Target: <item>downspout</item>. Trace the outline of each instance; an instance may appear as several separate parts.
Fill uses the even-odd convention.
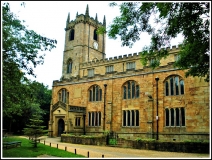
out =
[[[103,56],[102,54],[102,59],[106,58],[105,57],[104,54],[105,56],[105,47],[104,43],[105,39],[104,38],[104,33],[103,36],[103,45],[102,52]]]
[[[111,122],[110,120],[111,126],[110,124],[111,127],[110,132],[114,131],[113,130],[113,92],[111,94]],[[113,79],[112,80],[112,86],[111,84],[112,88],[111,91],[113,91]]]
[[[86,111],[84,111],[83,116],[83,122],[84,120],[83,125],[83,133],[85,136],[86,132],[85,127],[85,123]]]
[[[105,131],[105,118],[106,112],[105,114],[106,103],[105,105],[106,101],[106,90],[107,84],[104,84],[105,89],[104,90],[104,108],[103,121],[103,131]]]
[[[157,77],[155,78],[156,82],[156,119],[157,123],[155,124],[157,124],[157,128],[156,132],[157,132],[156,136],[156,140],[160,139],[158,137],[158,127],[159,129],[158,123],[159,119],[158,114],[158,84],[159,78]]]
[[[88,40],[88,63],[89,61],[89,53],[90,41],[90,25],[89,23],[89,27]]]

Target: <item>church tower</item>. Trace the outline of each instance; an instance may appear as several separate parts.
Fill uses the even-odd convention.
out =
[[[105,32],[104,34],[97,35],[96,31],[100,27],[106,27],[106,22],[105,17],[104,15],[103,22],[103,23],[99,22],[98,20],[97,13],[95,19],[89,16],[89,8],[87,4],[85,15],[81,14],[79,16],[77,11],[75,20],[70,21],[70,13],[68,13],[68,15],[66,23],[65,34],[65,44],[64,48],[63,59],[62,76],[65,78],[75,77],[79,76],[80,64],[81,63],[88,62],[97,59],[103,59],[106,57],[105,54],[105,48],[106,36]]]

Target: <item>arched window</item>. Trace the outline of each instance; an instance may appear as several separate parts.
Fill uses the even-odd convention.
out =
[[[65,89],[61,89],[58,93],[58,101],[60,101],[64,103],[69,103],[69,92]]]
[[[184,81],[182,79],[180,82],[180,93],[183,94],[184,94]]]
[[[139,98],[139,86],[136,81],[134,81],[130,80],[132,81],[127,81],[123,86],[123,99],[132,99]]]
[[[97,28],[96,30],[95,28],[94,32],[93,36],[94,34],[93,39],[97,41]]]
[[[74,31],[75,33],[74,29],[71,29],[70,33],[69,34],[69,38],[70,42],[72,40],[74,40]]]
[[[68,60],[67,65],[67,73],[72,73],[72,60]]]
[[[97,85],[92,85],[94,86],[90,87],[89,92],[89,100],[92,101],[101,101],[102,99],[102,89]]]
[[[179,95],[183,95],[184,93],[184,82],[182,78],[178,76],[171,76],[168,78],[167,79],[164,84],[165,90],[165,94],[166,96]]]

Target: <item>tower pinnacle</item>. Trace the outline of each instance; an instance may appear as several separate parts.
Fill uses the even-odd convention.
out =
[[[87,3],[86,11],[85,15],[88,16],[89,16],[89,10],[88,5]]]
[[[68,24],[70,21],[70,13],[69,11],[66,23]]]
[[[95,21],[98,22],[97,13],[96,14]]]
[[[103,25],[106,26],[106,21],[105,16],[104,14]]]

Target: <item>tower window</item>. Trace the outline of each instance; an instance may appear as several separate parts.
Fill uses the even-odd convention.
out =
[[[67,63],[67,73],[72,73],[72,60],[69,60]]]
[[[72,29],[69,34],[69,38],[70,42],[72,40],[74,40],[74,31],[75,33],[74,29]]]
[[[93,39],[97,41],[97,29],[94,30],[94,35]]]

